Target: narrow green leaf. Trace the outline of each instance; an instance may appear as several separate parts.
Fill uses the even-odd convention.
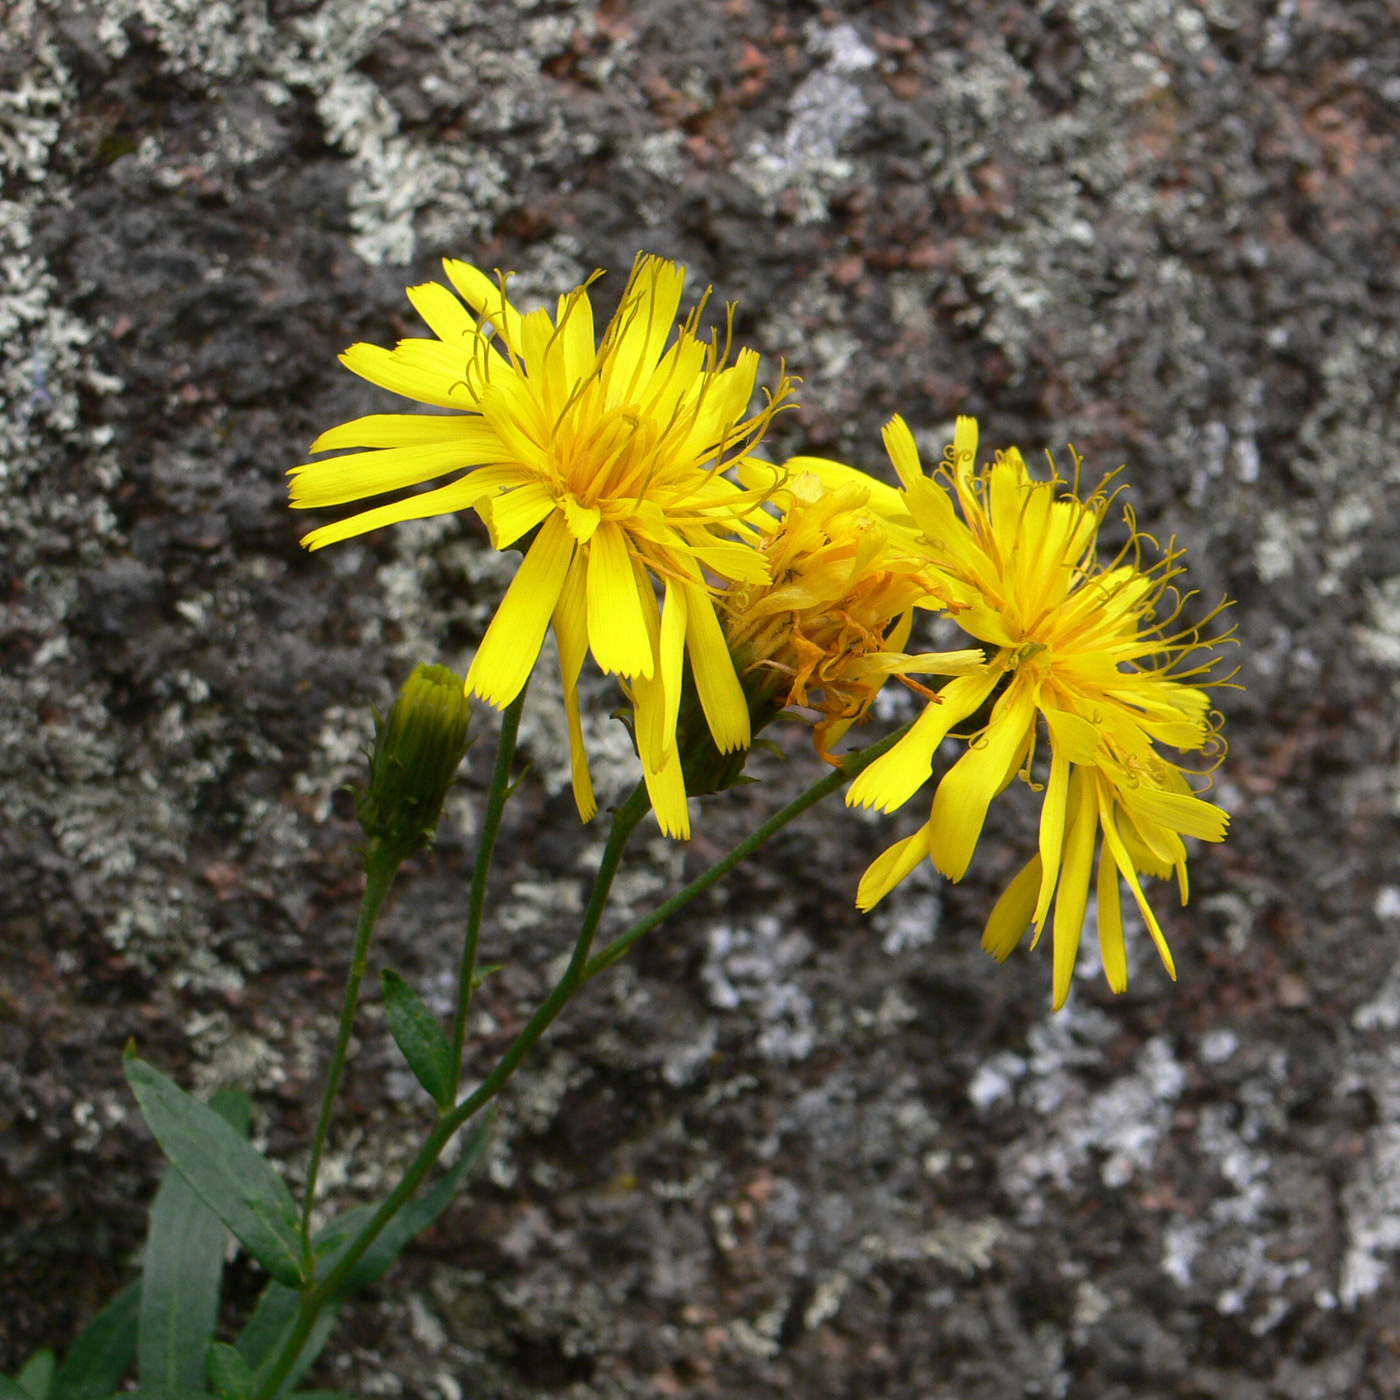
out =
[[[482,1154],[491,1123],[488,1115],[467,1139],[457,1160],[432,1189],[408,1205],[387,1225],[356,1266],[339,1295],[326,1307],[281,1392],[285,1394],[314,1362],[328,1338],[341,1305],[347,1298],[379,1279],[410,1240],[438,1219]],[[296,1291],[274,1282],[266,1287],[253,1314],[235,1343],[244,1360],[261,1374],[276,1355],[295,1322],[300,1301]],[[375,1213],[376,1206],[359,1206],[334,1219],[316,1237],[319,1277],[325,1277],[334,1267],[339,1257]]]
[[[151,1207],[142,1278],[137,1350],[139,1379],[143,1390],[162,1397],[204,1388],[205,1356],[216,1326],[227,1234],[223,1223],[177,1170],[170,1168]]]
[[[209,1379],[216,1394],[224,1400],[248,1400],[255,1390],[255,1378],[252,1370],[237,1349],[226,1344],[215,1342],[208,1348],[207,1367]]]
[[[227,1235],[223,1223],[177,1170],[168,1170],[151,1208],[142,1275],[137,1348],[138,1372],[143,1391],[172,1400],[182,1392],[200,1393],[205,1390],[206,1356],[216,1328]],[[248,1134],[251,1107],[248,1095],[240,1090],[225,1090],[216,1095],[209,1106],[243,1138]]]
[[[30,1400],[29,1394],[18,1382],[0,1374],[0,1400]]]
[[[435,1103],[443,1105],[451,1091],[451,1050],[441,1024],[410,986],[398,973],[386,968],[380,975],[388,1024],[394,1039],[416,1077]]]
[[[47,1400],[52,1384],[56,1368],[55,1354],[50,1350],[45,1349],[34,1354],[21,1370],[17,1378],[18,1384],[32,1400]]]
[[[279,1281],[295,1287],[300,1283],[300,1245],[295,1209],[288,1189],[271,1166],[219,1113],[190,1096],[148,1064],[129,1054],[126,1061],[126,1074],[146,1121],[177,1171],[238,1238],[251,1256]]]
[[[55,1376],[50,1391],[50,1400],[107,1400],[118,1388],[127,1369],[135,1359],[137,1317],[140,1294],[139,1279],[121,1291],[92,1319],[71,1346]]]
[[[248,1138],[251,1130],[251,1098],[243,1089],[229,1088],[215,1093],[210,1100],[209,1107],[219,1114],[242,1138]]]

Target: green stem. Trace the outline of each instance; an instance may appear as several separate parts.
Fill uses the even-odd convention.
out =
[[[857,775],[896,744],[909,729],[907,725],[877,743],[846,756],[836,769],[782,809],[698,877],[609,944],[586,964],[583,973],[584,981],[593,978],[622,958],[638,940],[708,889],[791,821]]]
[[[527,689],[523,688],[503,713],[495,761],[471,883],[466,929],[463,945],[452,1039],[451,1072],[452,1080],[446,1102],[455,1103],[460,1079],[465,1038],[488,876],[510,788],[510,776]]]
[[[370,941],[377,919],[397,873],[400,863],[381,852],[366,853],[366,882],[338,1030],[308,1166],[301,1226],[304,1262],[309,1269],[311,1262],[311,1220],[316,1185],[339,1084],[343,1071],[367,962]]]
[[[623,806],[615,811],[609,839],[600,863],[573,953],[565,973],[482,1085],[453,1110],[442,1115],[397,1187],[382,1204],[328,1276],[303,1298],[296,1323],[255,1399],[270,1400],[291,1371],[322,1309],[335,1297],[360,1259],[392,1218],[408,1203],[456,1131],[502,1089],[514,1070],[581,985],[584,968],[626,844],[651,805],[644,786],[640,784]]]

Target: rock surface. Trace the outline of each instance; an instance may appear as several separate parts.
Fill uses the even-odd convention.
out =
[[[201,1092],[234,1083],[254,1091],[259,1140],[298,1179],[360,884],[346,783],[379,704],[419,658],[463,667],[510,573],[471,520],[432,520],[305,556],[282,478],[321,428],[388,405],[334,362],[345,344],[415,333],[403,290],[451,254],[518,272],[521,295],[547,296],[603,265],[613,298],[638,247],[677,257],[739,307],[737,333],[805,380],[777,439],[883,471],[878,426],[898,409],[936,453],[956,412],[976,412],[988,443],[1079,447],[1094,468],[1125,464],[1143,525],[1187,544],[1194,585],[1238,598],[1243,690],[1222,693],[1232,750],[1216,791],[1235,817],[1230,842],[1195,858],[1190,908],[1163,908],[1182,974],[1174,988],[1141,945],[1129,995],[1112,999],[1090,965],[1066,1013],[1049,1015],[1047,948],[997,968],[977,948],[989,900],[1034,842],[1029,805],[1004,798],[964,884],[911,881],[874,920],[852,910],[856,876],[890,829],[827,807],[582,998],[517,1079],[477,1184],[345,1323],[316,1381],[357,1395],[471,1397],[1283,1397],[1400,1395],[1400,846],[1400,486],[1399,27],[1386,0],[981,0],[837,5],[523,0],[5,0],[0,6],[0,783],[0,1369],[67,1338],[129,1274],[160,1162],[119,1074],[126,1039]],[[481,994],[471,1065],[480,1074],[543,989],[602,836],[573,817],[558,697],[542,675],[524,731],[533,770],[511,808],[484,954],[509,966]],[[407,872],[377,951],[433,996],[445,998],[490,744],[479,744],[434,854]],[[370,1003],[325,1179],[340,1200],[372,1195],[425,1131],[425,1108]],[[760,759],[764,783],[708,803],[689,848],[642,840],[620,893],[640,910],[817,771],[794,738],[788,768]],[[591,722],[613,797],[632,780],[627,748],[600,682]],[[233,1267],[230,1325],[258,1285],[243,1262]]]

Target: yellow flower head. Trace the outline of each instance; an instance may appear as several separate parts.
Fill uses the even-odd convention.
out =
[[[1004,961],[1033,922],[1037,938],[1054,903],[1053,1001],[1058,1010],[1067,996],[1086,909],[1096,844],[1098,928],[1104,970],[1113,991],[1125,989],[1127,974],[1119,880],[1126,880],[1169,972],[1175,976],[1171,955],[1139,878],[1177,873],[1183,904],[1188,892],[1184,835],[1217,842],[1225,836],[1228,814],[1193,794],[1182,767],[1159,754],[1157,745],[1202,752],[1217,742],[1206,692],[1184,680],[1210,671],[1215,658],[1182,672],[1183,658],[1210,649],[1197,628],[1167,634],[1180,606],[1159,621],[1158,609],[1181,570],[1174,550],[1152,568],[1141,566],[1141,537],[1129,516],[1131,542],[1109,566],[1098,563],[1097,535],[1112,498],[1101,489],[1083,501],[1058,478],[1035,482],[1014,447],[978,471],[976,420],[959,418],[953,447],[936,480],[924,476],[910,430],[898,417],[885,429],[886,444],[904,488],[890,518],[920,533],[925,552],[960,605],[956,621],[986,648],[985,665],[948,683],[899,744],[865,771],[853,785],[847,801],[888,811],[905,803],[930,776],[934,753],[953,727],[974,715],[1002,685],[987,719],[936,789],[929,821],[918,833],[888,849],[866,872],[857,899],[870,909],[928,855],[947,878],[959,880],[968,867],[991,800],[1019,774],[1028,782],[1043,721],[1051,756],[1041,806],[1039,852],[1012,881],[991,914],[982,945]]]
[[[688,816],[673,736],[686,649],[715,742],[725,753],[750,743],[748,714],[705,578],[763,578],[761,491],[737,486],[722,473],[745,463],[790,387],[785,375],[760,412],[749,416],[759,356],[744,349],[729,364],[729,347],[697,335],[702,306],[675,328],[685,270],[656,257],[638,256],[616,315],[597,340],[587,282],[560,297],[555,316],[543,309],[522,315],[505,297],[505,282],[460,261],[444,260],[455,293],[437,282],[411,287],[407,294],[435,337],[401,341],[394,350],[355,344],[340,358],[349,369],[385,389],[458,414],[372,415],[341,425],[318,438],[311,451],[365,448],[293,469],[292,505],[318,509],[395,491],[461,471],[448,483],[311,531],[302,542],[312,550],[390,523],[475,508],[502,550],[537,531],[471,665],[466,688],[497,707],[507,706],[525,686],[551,621],[558,641],[571,736],[576,801],[586,820],[596,809],[582,738],[576,683],[586,654],[627,684],[636,701],[638,746],[662,829],[688,836]],[[664,609],[658,606],[654,581],[664,584]]]
[[[848,469],[829,491],[812,470],[797,470],[812,459],[794,459],[778,499],[787,507],[777,528],[762,545],[770,564],[771,582],[735,582],[720,599],[731,652],[745,677],[756,677],[760,689],[774,697],[774,709],[790,703],[821,714],[814,739],[821,756],[855,723],[863,719],[880,688],[890,676],[932,671],[955,675],[960,666],[982,663],[981,651],[911,656],[904,652],[917,608],[936,609],[949,605],[950,593],[917,545],[912,532],[881,520],[869,507],[871,495],[881,484]]]

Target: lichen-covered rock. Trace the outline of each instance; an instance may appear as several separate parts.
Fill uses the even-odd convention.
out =
[[[255,1132],[294,1180],[301,1171],[360,883],[349,781],[380,706],[419,659],[464,668],[511,571],[470,519],[430,520],[305,556],[282,480],[320,429],[385,402],[334,363],[344,345],[412,334],[401,292],[450,254],[518,272],[517,294],[541,300],[605,265],[604,302],[640,247],[678,258],[738,306],[737,334],[804,377],[800,410],[780,419],[774,441],[884,470],[877,429],[897,409],[936,457],[955,413],[977,413],[988,441],[1080,449],[1095,469],[1125,464],[1143,526],[1188,545],[1193,585],[1238,597],[1243,691],[1221,693],[1233,747],[1215,792],[1235,818],[1229,842],[1194,859],[1192,904],[1169,914],[1180,984],[1143,958],[1123,999],[1088,977],[1053,1019],[1045,948],[998,969],[976,947],[990,899],[1035,843],[1030,810],[1007,798],[965,883],[909,882],[869,921],[852,910],[857,872],[888,837],[888,822],[823,808],[582,996],[518,1077],[477,1183],[376,1291],[354,1305],[316,1380],[352,1394],[441,1397],[834,1396],[1392,1396],[1400,1325],[1400,845],[1400,478],[1399,33],[1383,0],[1106,0],[624,6],[548,0],[8,0],[0,38],[0,1370],[71,1333],[129,1275],[159,1161],[120,1080],[127,1038],[203,1093],[236,1082],[255,1093]],[[547,984],[603,836],[574,817],[557,679],[547,654],[521,734],[534,767],[510,807],[482,953],[507,965],[478,995],[470,1073],[481,1074]],[[490,744],[477,745],[433,851],[407,869],[376,950],[444,1008]],[[426,1106],[369,1004],[322,1181],[347,1202],[382,1191],[423,1133]],[[704,801],[691,849],[642,837],[617,889],[623,910],[641,911],[817,771],[797,741],[788,766],[759,755],[761,784]],[[616,801],[637,772],[606,683],[589,692],[600,798]],[[232,1270],[231,1324],[258,1284],[243,1262]]]

